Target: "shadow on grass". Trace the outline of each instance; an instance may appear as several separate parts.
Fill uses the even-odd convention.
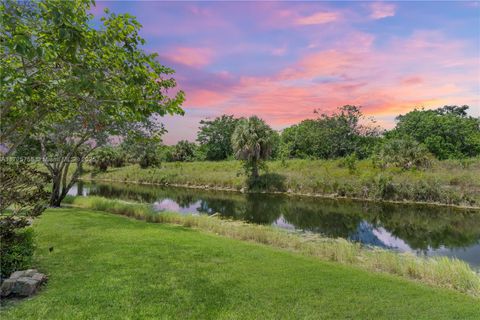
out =
[[[256,192],[266,191],[271,192],[283,192],[287,190],[285,183],[286,177],[282,175],[275,173],[266,173],[261,175],[257,179],[251,178],[247,179],[247,186],[249,191]]]

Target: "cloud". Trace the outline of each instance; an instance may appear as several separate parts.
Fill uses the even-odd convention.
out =
[[[206,48],[184,47],[174,47],[165,54],[166,58],[171,61],[185,65],[193,67],[202,67],[207,65],[211,63],[213,59],[214,55],[213,50]]]
[[[297,18],[295,22],[299,25],[314,25],[330,23],[339,19],[339,14],[336,12],[327,12],[321,11],[323,12],[318,12],[314,14]]]
[[[371,12],[369,17],[373,19],[381,19],[394,16],[396,12],[396,5],[389,3],[375,2],[369,5]]]

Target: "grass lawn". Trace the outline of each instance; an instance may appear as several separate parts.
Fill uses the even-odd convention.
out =
[[[428,287],[392,276],[371,273],[354,268],[331,263],[260,245],[225,238],[178,226],[148,223],[106,213],[81,209],[49,209],[36,223],[38,250],[37,260],[39,268],[51,276],[47,286],[38,296],[16,304],[2,307],[1,319],[145,319],[149,318],[204,319],[218,318],[239,319],[277,319],[286,318],[329,319],[480,319],[480,300],[456,292]],[[54,246],[53,253],[47,249]]]
[[[263,176],[260,183],[261,190],[286,192],[287,191],[305,194],[318,194],[323,195],[401,201],[435,202],[440,203],[473,206],[480,207],[480,159],[473,159],[462,161],[456,160],[434,161],[431,168],[424,170],[402,170],[398,168],[392,168],[382,169],[374,167],[371,160],[363,160],[358,162],[356,172],[351,172],[343,165],[341,160],[298,160],[289,160],[284,164],[280,161],[268,161],[269,174]],[[245,186],[245,176],[240,176],[236,173],[241,172],[241,163],[237,161],[206,162],[185,162],[163,163],[161,168],[152,168],[142,169],[137,165],[131,165],[121,168],[111,168],[105,173],[92,174],[91,170],[84,175],[83,179],[102,179],[120,181],[131,181],[147,183],[193,185],[235,189],[239,190]]]

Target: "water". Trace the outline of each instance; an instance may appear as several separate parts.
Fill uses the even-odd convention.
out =
[[[406,205],[301,197],[294,197],[282,195],[254,194],[244,194],[233,192],[128,184],[85,184],[81,183],[70,190],[70,195],[96,195],[110,198],[151,203],[156,211],[171,211],[187,214],[210,214],[219,213],[221,216],[261,224],[267,224],[282,228],[317,233],[331,237],[339,237],[387,249],[427,256],[442,256],[455,257],[465,261],[475,268],[480,270],[480,211],[421,205]]]

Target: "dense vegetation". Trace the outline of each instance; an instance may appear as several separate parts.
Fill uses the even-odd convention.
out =
[[[409,201],[476,206],[480,204],[480,159],[460,160],[432,161],[428,170],[411,169],[407,170],[393,166],[383,167],[376,165],[369,159],[356,161],[353,173],[344,163],[344,159],[330,160],[306,160],[295,159],[283,161],[269,161],[269,172],[261,175],[254,191],[282,192],[339,197],[351,197],[375,200]],[[124,182],[153,183],[163,185],[179,185],[223,189],[242,190],[245,186],[245,179],[237,174],[243,171],[242,163],[235,161],[223,161],[221,162],[206,162],[164,163],[161,168],[142,169],[136,165],[131,165],[121,168],[114,168],[105,173],[96,174],[86,171],[82,179],[92,179]]]
[[[342,164],[353,174],[357,169],[358,160],[369,159],[376,167],[385,170],[389,167],[405,170],[424,170],[430,167],[433,160],[460,159],[462,164],[471,162],[471,159],[480,155],[480,119],[468,116],[468,106],[447,106],[431,110],[414,110],[404,115],[397,116],[397,126],[389,131],[382,130],[372,122],[366,119],[359,107],[347,105],[332,114],[321,114],[315,119],[308,119],[284,129],[280,134],[270,129],[242,136],[244,145],[249,145],[251,149],[268,150],[268,155],[262,155],[259,159],[269,159],[285,161],[289,159],[341,159]],[[216,160],[237,159],[250,159],[244,163],[251,168],[245,171],[256,183],[248,185],[257,189],[262,187],[262,182],[258,180],[259,176],[258,169],[267,169],[266,162],[259,161],[257,166],[245,153],[234,152],[239,135],[235,135],[235,128],[241,128],[249,120],[223,115],[211,120],[201,121],[197,139],[199,145],[180,140],[175,146],[166,146],[160,143],[156,147],[154,166],[163,162]],[[116,148],[123,150],[123,143]]]
[[[245,319],[312,318],[333,319],[346,318],[425,319],[429,318],[444,319],[477,319],[479,314],[478,300],[449,290],[433,288],[387,275],[372,274],[353,267],[339,265],[251,243],[247,243],[172,225],[147,223],[109,214],[79,209],[58,209],[47,211],[35,225],[39,247],[37,258],[41,270],[46,270],[50,277],[48,289],[36,298],[24,301],[17,305],[2,307],[1,319],[86,319],[95,315],[100,318],[155,318],[159,317],[188,319],[209,318],[224,319],[239,318]],[[48,252],[52,245],[55,251]]]

